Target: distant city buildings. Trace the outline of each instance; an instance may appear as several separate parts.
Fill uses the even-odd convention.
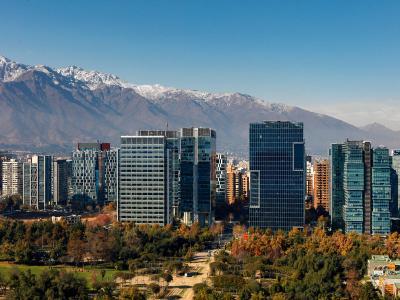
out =
[[[218,218],[233,217],[231,204],[235,209],[245,207],[250,227],[289,231],[294,227],[304,227],[305,208],[318,211],[310,212],[308,220],[326,212],[331,215],[331,229],[367,234],[388,235],[392,224],[398,223],[400,204],[399,190],[400,150],[393,150],[391,156],[388,149],[382,146],[373,148],[370,142],[346,140],[345,142],[332,144],[329,150],[329,159],[318,157],[305,156],[303,124],[286,121],[267,121],[250,124],[249,137],[249,162],[216,152],[216,132],[209,128],[183,128],[179,130],[139,130],[135,136],[121,136],[121,148],[112,149],[109,143],[79,143],[72,153],[72,159],[57,158],[47,155],[0,155],[0,192],[3,197],[21,195],[24,206],[37,210],[43,210],[57,206],[81,207],[117,203],[117,220],[145,224],[169,225],[177,220],[189,225],[197,222],[202,226],[213,224],[216,210]]]
[[[284,121],[267,121],[260,123],[250,123],[249,139],[250,193],[249,225],[258,228],[269,228],[273,230],[281,229],[288,231],[295,227],[303,227],[305,215],[304,203],[305,199],[306,177],[306,171],[303,124]]]

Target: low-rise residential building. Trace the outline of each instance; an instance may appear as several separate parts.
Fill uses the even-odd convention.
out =
[[[369,261],[368,259],[368,275],[371,281],[375,288],[379,289],[383,296],[389,296],[396,297],[400,296],[400,260],[394,260],[390,259],[388,255],[373,255]]]

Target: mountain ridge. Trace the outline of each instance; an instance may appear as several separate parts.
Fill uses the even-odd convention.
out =
[[[72,149],[74,143],[84,140],[107,140],[118,145],[120,135],[134,134],[136,130],[147,128],[152,129],[164,128],[168,122],[170,128],[190,127],[191,126],[216,128],[217,134],[217,144],[220,151],[236,153],[243,156],[247,154],[248,123],[266,120],[278,120],[299,121],[305,123],[305,134],[307,151],[314,154],[326,154],[330,143],[341,142],[346,138],[373,139],[380,134],[378,142],[385,142],[390,147],[397,147],[398,132],[387,130],[383,133],[357,127],[327,115],[315,113],[296,106],[270,102],[242,93],[215,93],[166,87],[159,85],[139,85],[126,82],[115,75],[94,71],[88,71],[76,66],[55,69],[42,65],[31,66],[17,63],[0,55],[0,147],[14,147],[40,149]]]

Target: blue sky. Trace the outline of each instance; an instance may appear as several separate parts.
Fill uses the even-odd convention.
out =
[[[32,64],[44,64],[56,67],[74,64],[87,68],[113,73],[128,81],[135,83],[159,83],[163,85],[219,92],[239,91],[270,100],[303,107],[333,115],[359,125],[377,121],[400,130],[400,1],[323,1],[281,1],[227,1],[219,0],[177,1],[171,0],[147,1],[21,1],[0,1],[0,54],[21,62]]]

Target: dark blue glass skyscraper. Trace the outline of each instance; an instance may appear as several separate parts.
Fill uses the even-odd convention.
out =
[[[332,144],[329,153],[331,170],[330,177],[330,203],[331,221],[333,229],[340,229],[344,230],[344,218],[343,214],[344,198],[344,189],[343,185],[344,171],[344,153],[343,144]]]
[[[364,217],[364,162],[363,141],[346,141],[344,144],[345,159],[344,164],[344,176],[343,180],[344,194],[344,205],[343,209],[344,213],[345,231],[348,232],[352,232],[363,233]]]
[[[199,222],[201,226],[211,224],[215,207],[216,193],[216,132],[209,128],[181,128],[181,144],[180,148],[181,152],[180,170],[181,182],[180,180],[181,202],[180,209],[183,214],[183,218],[185,223]]]
[[[372,216],[372,233],[375,234],[385,235],[390,233],[390,212],[389,205],[391,201],[391,183],[390,178],[391,174],[389,150],[384,147],[377,147],[373,152],[372,184],[372,200],[373,205]]]
[[[250,123],[249,138],[250,187],[249,225],[258,228],[269,228],[273,230],[281,229],[288,231],[295,227],[302,227],[304,223],[305,179],[305,153],[303,131],[303,123],[294,123],[286,121],[267,121],[260,123]]]

